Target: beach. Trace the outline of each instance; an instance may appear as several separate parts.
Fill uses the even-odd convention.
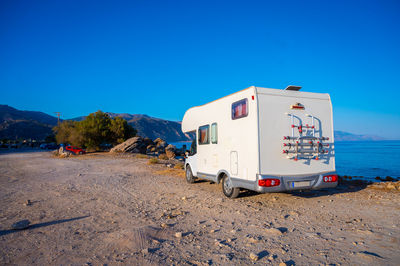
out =
[[[90,154],[62,159],[54,157],[49,151],[0,154],[0,264],[25,264],[41,265],[45,264],[114,265],[122,264],[139,265],[266,265],[278,265],[282,263],[289,265],[398,265],[400,261],[398,250],[400,243],[400,194],[398,190],[378,189],[368,185],[342,184],[334,189],[263,194],[245,192],[237,199],[228,199],[221,193],[221,186],[204,181],[187,184],[180,170],[167,168],[162,164],[149,165],[147,159],[132,155]],[[12,230],[13,223],[28,219],[31,226],[24,230]]]

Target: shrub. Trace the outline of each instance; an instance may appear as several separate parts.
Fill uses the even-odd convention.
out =
[[[173,167],[176,169],[184,169],[184,165],[182,163],[178,163]]]
[[[136,158],[146,159],[149,157],[147,155],[143,154],[138,154],[137,153]]]
[[[53,128],[58,143],[69,143],[75,146],[83,147],[92,150],[98,150],[102,144],[106,143],[111,144],[118,144],[136,135],[136,130],[131,127],[127,122],[127,121],[119,117],[111,118],[108,114],[98,110],[96,113],[92,113],[83,120],[78,122],[76,121],[65,121]]]
[[[148,164],[157,164],[158,163],[158,159],[156,158],[151,158],[150,160],[149,158]]]
[[[169,159],[167,155],[165,154],[160,154],[158,157],[159,159],[164,160],[168,160]]]

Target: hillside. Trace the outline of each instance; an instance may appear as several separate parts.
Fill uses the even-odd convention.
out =
[[[29,139],[29,138],[41,140],[52,133],[52,129],[57,123],[57,118],[42,112],[32,111],[21,111],[7,105],[0,105],[0,139]],[[193,137],[181,131],[181,123],[179,122],[160,119],[141,114],[127,114],[107,113],[112,117],[123,117],[133,127],[138,131],[138,135],[154,139],[159,137],[170,142],[185,141],[189,140]],[[370,141],[385,140],[382,137],[370,135],[357,135],[342,131],[335,131],[335,141]],[[70,120],[79,121],[83,120],[85,116],[81,116]]]
[[[131,126],[137,130],[140,136],[147,137],[153,139],[160,138],[168,140],[169,142],[184,141],[190,140],[192,136],[185,134],[181,131],[181,123],[179,122],[165,120],[148,116],[147,115],[137,114],[129,115],[131,114],[121,114],[107,113],[112,117],[118,116],[124,118]]]
[[[385,140],[385,139],[379,136],[369,135],[359,135],[346,132],[342,131],[335,131],[334,133],[335,141],[376,141]]]
[[[147,115],[141,114],[130,114],[124,113],[120,114],[107,112],[112,117],[120,117],[124,119],[134,128],[138,131],[138,135],[152,139],[161,138],[166,140],[169,142],[186,141],[191,139],[191,135],[185,134],[181,131],[181,123],[173,121],[165,120],[158,118],[151,117]],[[81,116],[70,120],[79,121],[85,119],[85,116]]]
[[[57,123],[57,118],[49,115],[42,112],[32,111],[21,111],[7,105],[0,105],[0,138],[3,139],[5,138],[10,139],[34,139],[41,140],[45,139],[48,135],[52,133],[52,129]]]

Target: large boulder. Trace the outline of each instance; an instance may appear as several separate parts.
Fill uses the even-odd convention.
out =
[[[173,145],[172,144],[168,145],[165,149],[165,152],[168,158],[171,159],[175,158],[176,147]]]
[[[154,143],[156,147],[157,151],[161,152],[165,152],[164,151],[167,146],[168,145],[166,141],[161,139],[162,138],[158,138],[154,140]]]
[[[156,152],[156,147],[153,145],[148,145],[146,148],[146,154],[148,154]]]
[[[154,145],[155,143],[149,138],[144,138],[143,141],[145,142],[146,146],[150,145]]]
[[[110,152],[115,153],[119,152],[124,153],[143,153],[143,155],[146,151],[147,146],[143,138],[139,136],[137,136],[129,139],[122,143],[114,147],[110,150]]]

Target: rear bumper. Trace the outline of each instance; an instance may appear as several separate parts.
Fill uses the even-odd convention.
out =
[[[339,182],[323,182],[323,176],[332,174],[336,174],[336,172],[329,172],[327,173],[323,173],[311,175],[293,176],[283,176],[257,175],[257,179],[255,183],[255,188],[254,190],[261,193],[276,192],[312,189],[332,188],[337,186]],[[262,187],[258,185],[259,178],[274,178],[280,180],[280,185],[273,187]]]

